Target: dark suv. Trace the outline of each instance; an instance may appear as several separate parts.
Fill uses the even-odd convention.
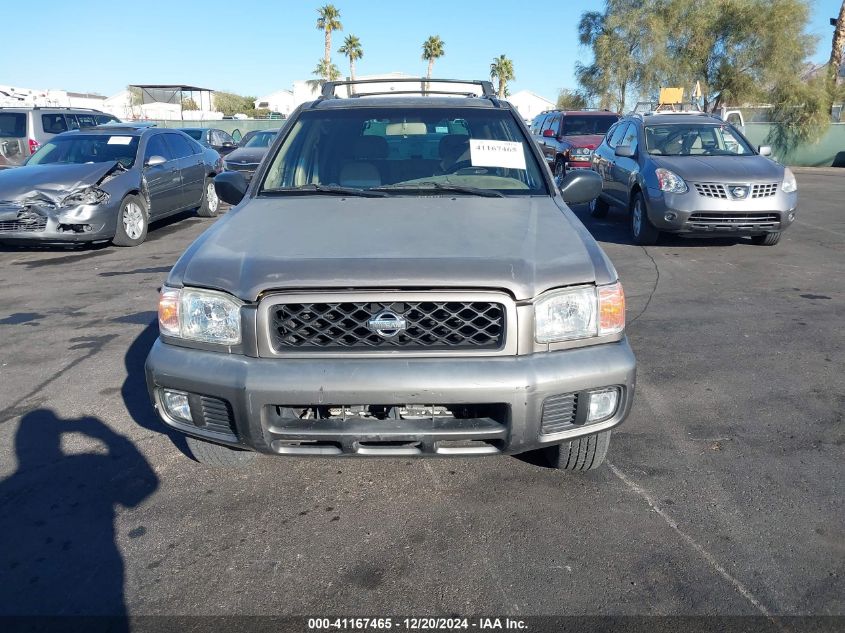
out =
[[[599,144],[610,127],[620,119],[619,115],[606,111],[564,111],[555,110],[542,113],[532,121],[531,131],[556,179],[559,183],[569,169],[590,169],[592,152]]]
[[[611,262],[566,204],[591,201],[600,191],[600,177],[589,171],[572,172],[558,188],[515,108],[497,98],[490,82],[460,82],[482,87],[483,96],[451,95],[427,88],[445,80],[424,79],[426,96],[363,93],[373,80],[358,81],[356,98],[337,98],[334,87],[352,82],[326,83],[322,98],[299,107],[278,135],[248,186],[241,172],[228,171],[215,177],[218,194],[236,207],[185,251],[169,274],[159,299],[159,337],[146,362],[147,381],[152,401],[164,423],[187,434],[192,454],[202,462],[237,465],[257,452],[289,456],[469,456],[542,450],[559,469],[590,470],[603,462],[613,428],[624,420],[630,408],[635,384],[635,360],[624,333],[624,295]],[[420,86],[420,79],[404,80],[398,94]]]

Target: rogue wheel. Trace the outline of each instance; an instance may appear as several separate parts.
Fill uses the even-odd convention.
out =
[[[213,178],[206,178],[205,181],[202,202],[197,212],[200,217],[215,217],[219,211],[220,201],[215,188]]]
[[[648,217],[647,210],[642,195],[639,191],[633,198],[631,209],[631,233],[634,243],[640,245],[653,245],[657,242],[659,235],[658,229],[652,225]]]
[[[116,246],[137,246],[144,242],[148,229],[148,215],[145,202],[141,197],[134,195],[127,195],[121,204],[118,216],[115,236],[112,241]]]

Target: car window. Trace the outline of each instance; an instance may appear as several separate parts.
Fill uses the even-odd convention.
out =
[[[79,122],[74,114],[64,114],[69,130],[76,130],[80,129]]]
[[[144,156],[145,163],[151,156],[160,156],[169,161],[173,159],[173,155],[165,142],[164,143],[163,135],[158,134],[152,136],[148,139]]]
[[[96,120],[93,115],[89,114],[77,114],[76,116],[78,121],[81,128],[86,128],[95,127],[97,124]]]
[[[174,157],[179,158],[190,156],[196,153],[195,149],[189,144],[188,140],[180,135],[171,133],[166,133],[164,135]]]
[[[192,139],[186,139],[189,144],[193,150],[193,154],[199,154],[203,152],[205,148],[201,144],[196,141]]]
[[[615,130],[613,135],[608,142],[608,146],[615,149],[624,137],[626,133],[628,128],[632,124],[623,122]]]
[[[540,134],[541,134],[551,127],[552,123],[555,119],[555,115],[551,114],[546,116],[545,120],[544,120],[540,129]]]
[[[98,125],[102,125],[114,121],[118,121],[114,116],[98,114],[93,116],[94,117]]]
[[[272,143],[277,133],[275,132],[269,132],[263,131],[255,134],[247,141],[244,147],[269,147]]]
[[[241,141],[242,137],[240,130],[236,128],[232,133],[231,135],[233,142],[237,143]]]
[[[135,162],[139,140],[137,136],[97,134],[71,134],[52,138],[39,149],[28,161],[27,165],[50,164],[69,164],[100,163],[117,161],[127,168],[131,167]]]
[[[645,137],[648,154],[658,155],[681,156],[747,155],[754,153],[744,139],[727,124],[719,125],[691,123],[693,124],[671,124],[647,126]]]
[[[234,143],[234,138],[226,132],[222,130],[217,130],[218,136],[219,134],[221,144],[228,143]]]
[[[628,126],[624,136],[620,142],[620,146],[626,146],[630,147],[634,150],[636,150],[638,145],[637,138],[637,128],[636,124],[632,123],[628,125]]]
[[[50,134],[58,134],[67,131],[68,129],[67,123],[63,114],[54,113],[50,114],[42,114],[41,117],[43,132]]]
[[[22,113],[8,112],[0,112],[0,137],[23,138],[26,136],[26,114]]]
[[[198,141],[202,140],[203,136],[204,130],[198,129],[183,129],[182,131],[190,137]]]
[[[564,117],[563,124],[562,135],[567,136],[594,135],[604,135],[608,130],[618,119],[616,116],[592,114],[593,115],[568,115]]]
[[[548,190],[530,140],[509,110],[459,107],[437,108],[408,106],[386,108],[364,107],[345,110],[315,110],[302,113],[288,130],[284,141],[270,161],[270,166],[260,192],[272,192],[305,185],[335,185],[365,189],[381,188],[395,195],[418,195],[420,190],[430,191],[438,186],[461,186],[495,191],[507,195],[548,195]]]

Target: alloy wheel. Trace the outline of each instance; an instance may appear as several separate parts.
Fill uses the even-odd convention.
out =
[[[206,188],[206,192],[207,206],[209,211],[213,214],[217,212],[219,204],[219,199],[216,193],[216,190],[213,182],[209,182]]]
[[[130,239],[135,240],[142,236],[144,227],[145,220],[143,211],[137,203],[133,202],[129,202],[124,209],[122,221],[125,233]]]

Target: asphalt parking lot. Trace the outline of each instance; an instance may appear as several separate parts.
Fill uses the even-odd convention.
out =
[[[155,228],[140,248],[34,249],[0,247],[0,572],[0,614],[308,614],[315,615],[454,614],[845,615],[845,512],[843,508],[845,372],[845,179],[841,170],[799,170],[800,218],[775,248],[734,240],[711,242],[671,239],[648,249],[631,245],[620,211],[599,222],[577,211],[616,265],[628,294],[629,337],[639,360],[638,391],[631,418],[615,432],[607,467],[584,476],[565,474],[513,457],[449,460],[261,459],[253,469],[226,472],[201,466],[180,453],[181,441],[161,426],[147,400],[141,368],[154,338],[157,289],[181,251],[213,221],[189,215]]]

